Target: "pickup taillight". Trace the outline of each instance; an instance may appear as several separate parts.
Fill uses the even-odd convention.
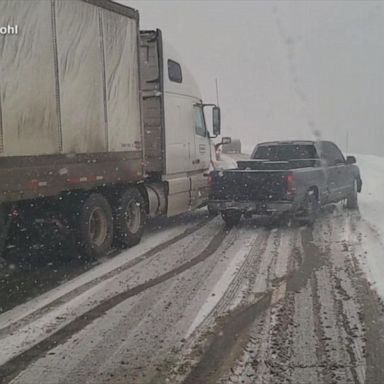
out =
[[[293,174],[289,174],[287,177],[287,194],[290,196],[294,195],[296,191],[296,180],[294,175]]]

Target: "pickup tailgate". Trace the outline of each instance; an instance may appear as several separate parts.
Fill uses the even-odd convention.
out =
[[[223,171],[213,172],[211,176],[211,200],[238,201],[276,201],[287,200],[288,192],[288,179],[289,171],[253,170],[247,170],[234,169]]]

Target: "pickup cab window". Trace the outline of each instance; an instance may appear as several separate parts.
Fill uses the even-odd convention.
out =
[[[328,166],[332,166],[345,163],[345,159],[342,153],[336,145],[330,142],[321,142],[319,147],[319,151],[321,155],[321,158],[325,161]]]
[[[301,145],[284,144],[282,145],[263,145],[256,147],[255,151],[252,157],[254,159],[263,159],[273,161],[285,161],[297,159],[312,159],[317,158],[316,151],[313,145]]]

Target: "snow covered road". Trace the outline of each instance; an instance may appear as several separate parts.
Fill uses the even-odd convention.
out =
[[[361,200],[361,213],[348,211],[339,206],[325,207],[313,228],[282,227],[272,228],[262,220],[255,218],[242,221],[240,226],[229,229],[225,227],[220,217],[209,219],[203,210],[192,213],[161,229],[152,228],[154,236],[147,236],[140,245],[109,259],[76,277],[0,315],[0,383],[26,384],[119,383],[131,384],[290,383],[384,383],[383,305],[380,297],[384,292],[382,283],[384,251],[380,211],[384,206],[380,191],[384,166],[376,159],[357,157],[362,167],[364,190]]]

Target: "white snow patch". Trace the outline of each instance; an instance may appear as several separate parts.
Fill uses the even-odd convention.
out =
[[[378,237],[377,233],[373,230],[368,223],[363,220],[360,224],[358,228],[362,235],[361,246],[357,240],[354,241],[354,248],[362,269],[365,273],[369,282],[371,283],[371,287],[374,288],[384,302],[384,246],[383,239]]]
[[[359,203],[361,214],[380,234],[381,239],[384,239],[384,158],[371,155],[356,155],[357,159],[357,165],[360,167],[361,175],[363,182],[363,190],[359,197]]]

